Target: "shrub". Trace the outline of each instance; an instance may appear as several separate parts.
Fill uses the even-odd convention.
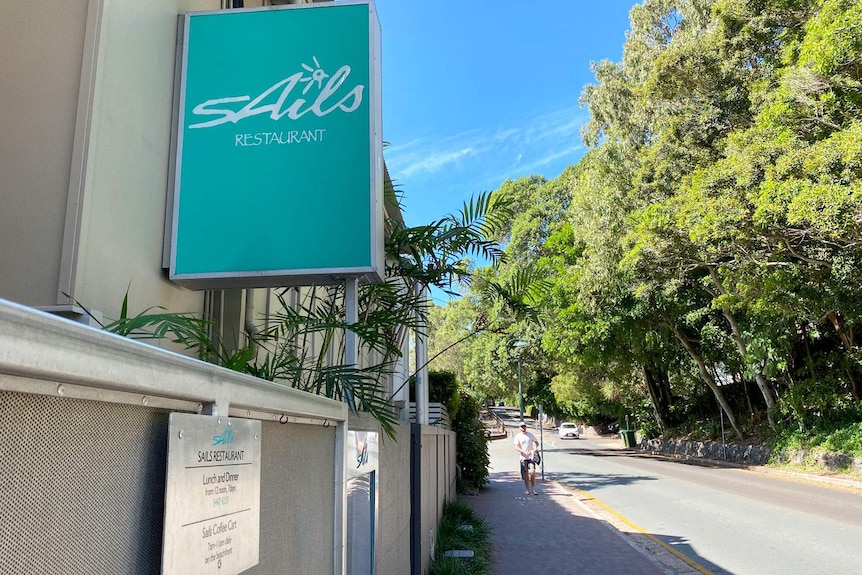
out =
[[[455,419],[459,408],[460,396],[455,374],[448,371],[428,371],[429,401],[442,403],[447,409],[449,415],[450,421]]]
[[[488,478],[489,456],[486,436],[480,418],[481,405],[474,397],[462,392],[460,396],[460,404],[456,416],[452,422],[452,428],[457,433],[456,444],[456,461],[461,471],[459,487],[462,491],[478,488],[486,484]]]
[[[437,542],[429,569],[429,575],[485,575],[489,573],[491,548],[490,529],[484,520],[480,517],[468,506],[462,502],[454,501],[445,503],[437,535]],[[445,557],[445,550],[465,549],[474,551],[474,558],[470,561]],[[472,530],[459,529],[463,525],[472,525]]]

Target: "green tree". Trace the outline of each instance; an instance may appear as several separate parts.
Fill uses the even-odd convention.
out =
[[[708,411],[712,395],[740,437],[745,423],[736,413],[746,408],[750,425],[791,423],[807,429],[848,408],[848,401],[862,397],[862,352],[859,341],[862,262],[862,130],[859,119],[862,102],[862,5],[854,0],[647,0],[634,8],[621,62],[595,63],[596,84],[586,87],[580,99],[591,115],[582,135],[591,150],[554,181],[537,176],[505,182],[497,192],[515,207],[513,218],[496,229],[503,256],[494,268],[476,270],[465,308],[488,325],[502,327],[466,341],[458,356],[465,383],[481,393],[513,396],[514,375],[508,345],[514,338],[532,341],[525,379],[539,397],[550,389],[559,403],[583,417],[607,417],[650,408],[659,431]],[[530,317],[503,298],[486,297],[504,286],[523,285],[526,276],[540,280],[530,295]]]

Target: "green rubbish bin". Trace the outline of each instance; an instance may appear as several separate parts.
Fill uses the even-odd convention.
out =
[[[623,441],[624,446],[633,448],[637,446],[636,445],[635,430],[622,429],[624,430],[620,430],[620,435]]]

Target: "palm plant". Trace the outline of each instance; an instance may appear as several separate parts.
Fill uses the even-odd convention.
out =
[[[359,289],[359,320],[353,324],[344,320],[344,285],[284,289],[276,292],[279,310],[265,318],[268,327],[255,337],[254,342],[260,349],[255,360],[247,363],[243,370],[260,377],[289,383],[292,387],[346,401],[353,410],[368,412],[379,421],[384,431],[392,437],[397,418],[391,400],[386,394],[385,384],[402,354],[402,344],[409,331],[424,333],[429,302],[423,293],[431,285],[452,293],[454,284],[468,282],[471,272],[468,256],[478,256],[493,262],[499,261],[503,250],[490,238],[511,215],[506,203],[496,201],[489,192],[465,203],[458,215],[450,215],[424,226],[409,227],[399,220],[389,220],[386,237],[386,278],[383,283],[362,285]],[[344,364],[344,332],[354,332],[367,364],[361,367]]]
[[[493,239],[513,215],[509,205],[487,192],[465,203],[460,211],[423,226],[408,227],[399,219],[388,219],[386,233],[386,277],[384,283],[360,285],[358,297],[359,320],[353,323],[345,320],[344,285],[313,286],[280,289],[274,292],[278,304],[275,311],[264,318],[266,329],[249,336],[246,344],[233,351],[214,333],[213,324],[192,314],[155,311],[164,308],[149,308],[134,316],[128,315],[128,290],[124,298],[119,319],[99,326],[106,330],[135,339],[168,339],[194,352],[203,360],[302,390],[347,402],[352,410],[368,412],[379,421],[387,435],[394,436],[397,417],[390,397],[386,395],[385,384],[402,354],[402,344],[409,331],[424,333],[428,307],[425,290],[432,285],[454,295],[454,285],[468,283],[471,273],[471,255],[498,264],[504,252]],[[347,330],[356,334],[360,354],[366,358],[363,366],[345,364],[344,334]],[[399,193],[388,181],[385,196],[388,202],[399,202]]]

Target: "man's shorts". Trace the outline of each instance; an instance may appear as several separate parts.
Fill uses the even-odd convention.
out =
[[[520,461],[521,476],[523,478],[525,474],[531,467],[535,469],[535,464],[532,459],[524,459]]]

